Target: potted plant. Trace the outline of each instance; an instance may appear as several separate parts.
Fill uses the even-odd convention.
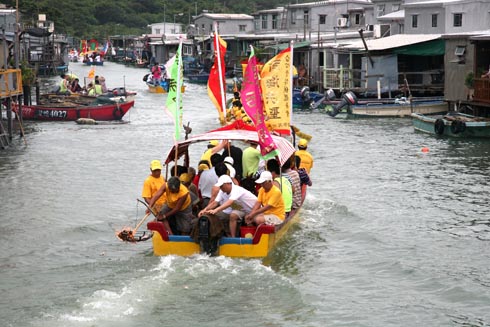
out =
[[[472,100],[473,99],[474,91],[474,73],[472,72],[470,72],[466,75],[464,83],[467,88],[468,88],[467,97],[468,100]]]
[[[28,105],[31,104],[31,88],[35,85],[36,81],[36,70],[33,68],[29,67],[29,65],[26,61],[22,61],[20,65],[22,77],[22,81],[24,100],[24,105]]]

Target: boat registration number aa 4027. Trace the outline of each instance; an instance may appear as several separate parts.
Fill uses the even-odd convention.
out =
[[[67,111],[63,110],[37,110],[36,114],[37,114],[38,117],[55,118],[66,118],[67,116]]]

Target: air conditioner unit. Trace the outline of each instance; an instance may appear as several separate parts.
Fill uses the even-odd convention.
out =
[[[339,18],[337,18],[337,27],[346,27],[347,25],[347,18],[341,17]]]

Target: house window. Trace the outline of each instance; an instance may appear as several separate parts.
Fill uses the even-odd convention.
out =
[[[309,14],[308,10],[306,10],[303,12],[303,16],[304,24],[305,26],[309,26]]]
[[[361,14],[357,13],[356,15],[355,13],[354,20],[354,24],[356,25],[360,25],[361,21]]]
[[[193,54],[192,51],[192,47],[190,46],[183,46],[183,55],[191,56]]]
[[[319,15],[319,24],[323,25],[326,24],[326,16],[328,15]]]
[[[291,24],[294,25],[296,24],[296,12],[295,10],[291,10]]]
[[[383,3],[382,5],[378,5],[377,8],[377,17],[383,16],[385,12],[385,6]]]
[[[279,15],[275,14],[273,15],[272,16],[272,29],[274,29],[274,30],[278,28],[278,24],[277,19],[278,21],[278,16]]]
[[[400,4],[393,4],[392,7],[392,12],[395,12],[400,10]]]
[[[160,29],[158,28],[156,29],[155,30],[155,34],[161,34]]]
[[[245,32],[246,30],[246,25],[239,25],[239,31],[241,32]]]
[[[463,56],[465,52],[466,48],[466,46],[456,46],[455,53],[456,56]]]
[[[260,17],[255,17],[254,22],[254,28],[255,30],[259,30],[260,28]]]
[[[433,14],[431,15],[432,19],[432,27],[437,27],[438,21],[437,22],[438,18],[438,14]]]
[[[453,26],[456,27],[461,27],[462,25],[462,13],[456,13],[454,14],[453,15]]]
[[[417,28],[418,26],[418,15],[412,15],[412,28]]]
[[[261,15],[261,27],[262,29],[266,29],[268,28],[267,25],[267,15]]]

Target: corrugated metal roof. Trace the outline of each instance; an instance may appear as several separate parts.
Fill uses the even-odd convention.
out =
[[[348,4],[346,5],[351,6],[357,4],[368,5],[373,6],[373,3],[369,0],[336,0],[332,1],[326,0],[328,1],[318,1],[314,2],[302,3],[291,4],[287,5],[288,8],[292,8],[313,7],[318,7],[328,5],[336,6],[337,5]]]
[[[422,0],[424,1],[419,1],[407,3],[405,3],[404,7],[413,7],[431,5],[429,6],[436,5],[441,5],[453,3],[463,2],[465,0]]]
[[[404,19],[405,15],[405,10],[400,10],[398,11],[392,12],[388,14],[381,16],[376,19],[380,20],[385,20],[400,19]]]
[[[227,19],[231,20],[236,19],[244,19],[242,20],[250,19],[254,19],[254,17],[246,14],[231,14],[213,13],[205,13],[201,15],[207,17],[214,19]]]
[[[441,34],[398,34],[396,35],[390,36],[378,39],[366,40],[368,50],[373,51],[378,51],[396,48],[429,41],[441,38]],[[351,44],[344,47],[345,49],[360,50],[364,49],[364,45],[361,39],[359,41]]]

